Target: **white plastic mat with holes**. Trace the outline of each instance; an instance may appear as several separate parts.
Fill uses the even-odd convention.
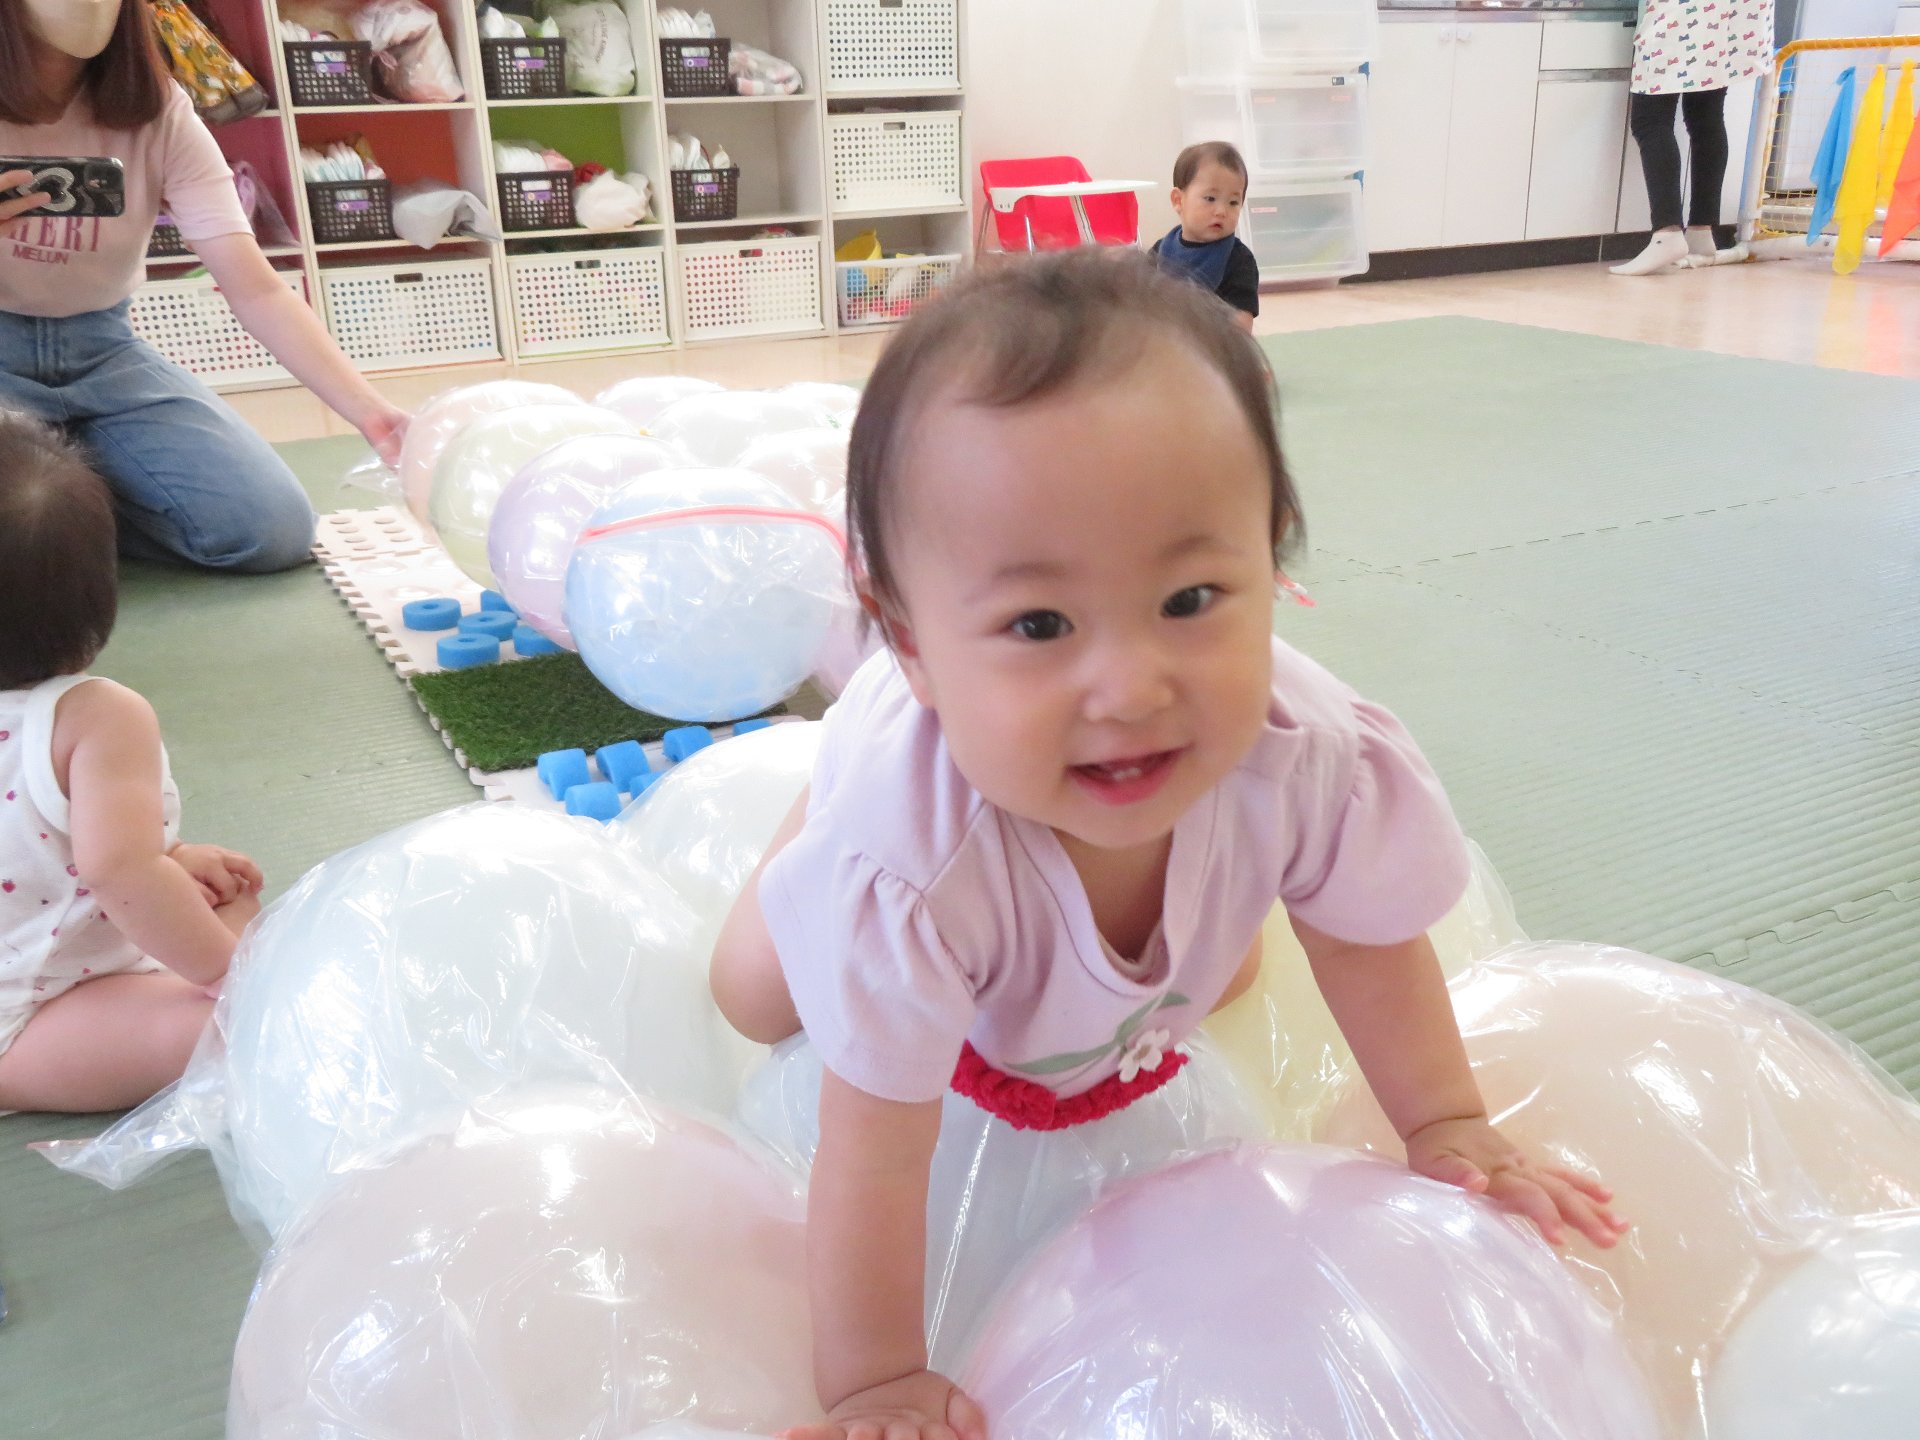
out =
[[[313,550],[327,578],[403,682],[415,675],[443,670],[437,658],[437,640],[447,633],[407,630],[402,618],[403,605],[418,598],[447,597],[458,600],[464,614],[478,610],[483,588],[463,573],[408,512],[394,506],[369,510],[346,510],[322,516]],[[565,808],[548,791],[532,767],[490,773],[472,766],[409,684],[406,688],[474,784],[488,800],[515,800],[553,810]],[[666,764],[660,741],[643,746],[656,771]],[[512,655],[509,642],[503,644],[503,657]],[[718,738],[728,727],[710,727]]]

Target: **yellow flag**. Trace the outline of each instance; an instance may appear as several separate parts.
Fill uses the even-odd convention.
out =
[[[1910,59],[1903,62],[1891,109],[1883,136],[1879,164],[1880,179],[1876,202],[1878,208],[1883,210],[1888,206],[1899,167],[1909,142],[1915,119],[1913,93],[1916,63]]]
[[[1862,99],[1835,206],[1838,235],[1832,268],[1836,274],[1849,274],[1858,267],[1864,250],[1867,231],[1876,217],[1883,121],[1886,99],[1886,69],[1878,66]]]

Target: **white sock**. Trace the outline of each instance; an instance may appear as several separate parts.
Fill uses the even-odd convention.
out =
[[[1631,260],[1611,267],[1611,273],[1618,275],[1635,276],[1651,274],[1673,268],[1689,255],[1687,239],[1679,231],[1661,231],[1652,236],[1646,248]]]
[[[1695,256],[1714,256],[1718,250],[1713,229],[1708,226],[1693,226],[1686,229],[1686,241],[1689,254]]]

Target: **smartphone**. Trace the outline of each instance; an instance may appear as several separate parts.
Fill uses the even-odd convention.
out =
[[[125,173],[121,160],[110,157],[0,157],[0,173],[17,170],[32,171],[33,178],[24,185],[0,193],[0,200],[14,199],[30,191],[47,195],[46,202],[26,214],[41,215],[121,217],[125,203]]]

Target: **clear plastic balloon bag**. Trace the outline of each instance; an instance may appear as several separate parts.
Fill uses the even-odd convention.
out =
[[[608,690],[639,710],[692,722],[730,721],[757,715],[792,694],[809,676],[829,634],[837,596],[844,592],[845,535],[831,520],[804,510],[769,479],[739,468],[658,471],[633,482],[595,513],[576,544],[565,582],[565,620],[583,661]]]
[[[1316,1146],[1252,1144],[1185,1160],[1114,1189],[1027,1264],[999,1303],[957,1380],[985,1408],[993,1440],[1279,1440],[1664,1440],[1643,1383],[1601,1310],[1566,1277],[1538,1236],[1482,1199],[1370,1158]]]
[[[1053,1131],[1019,1130],[956,1093],[947,1095],[930,1177],[927,1234],[926,1303],[927,1340],[933,1368],[952,1375],[995,1297],[1036,1248],[1073,1222],[1113,1183],[1158,1169],[1177,1156],[1258,1134],[1258,1119],[1230,1070],[1203,1041],[1191,1046],[1192,1059],[1166,1085],[1102,1119]],[[818,1110],[823,1068],[816,1048],[801,1034],[777,1046],[767,1066],[747,1080],[737,1113],[742,1126],[780,1157],[805,1172],[818,1146]]]
[[[332,1182],[267,1255],[236,1343],[228,1411],[228,1440],[546,1440],[550,1437],[701,1436],[717,1431],[770,1433],[820,1414],[813,1392],[802,1187],[793,1172],[717,1127],[668,1107],[602,1091],[521,1086],[487,1098],[434,1133],[387,1151]]]
[[[829,412],[811,400],[782,392],[721,390],[688,395],[661,410],[647,426],[650,434],[678,445],[703,466],[733,466],[753,443],[770,436],[796,430],[819,428],[830,424]]]
[[[383,505],[398,505],[404,502],[404,493],[399,472],[385,463],[377,454],[371,454],[349,468],[341,477],[341,483],[346,487],[369,492]]]
[[[1653,1387],[1667,1435],[1727,1440],[1791,1433],[1878,1439],[1882,1432],[1848,1418],[1840,1395],[1827,1423],[1798,1432],[1703,1428],[1735,1338],[1751,1324],[1779,1336],[1779,1321],[1752,1319],[1767,1306],[1792,1307],[1792,1275],[1862,1221],[1920,1211],[1920,1110],[1864,1053],[1805,1014],[1778,1000],[1717,976],[1614,947],[1542,944],[1512,948],[1473,965],[1449,982],[1453,1005],[1482,1096],[1503,1133],[1545,1160],[1601,1176],[1632,1227],[1610,1251],[1573,1246],[1563,1262],[1596,1298],[1618,1315],[1622,1336]],[[1317,1137],[1398,1157],[1404,1152],[1364,1083],[1352,1077]],[[1850,1344],[1864,1375],[1874,1347],[1856,1330],[1825,1335],[1828,1357]],[[1759,1340],[1755,1352],[1775,1353],[1773,1340]]]
[[[1353,1066],[1351,1052],[1322,996],[1283,906],[1276,906],[1263,929],[1264,950],[1259,978],[1247,993],[1208,1019],[1202,1027],[1262,1103],[1269,1139],[1308,1140]],[[1428,932],[1443,972],[1451,977],[1479,959],[1526,939],[1517,922],[1509,894],[1485,853],[1469,841],[1472,865],[1467,889],[1455,908]]]
[[[454,388],[438,394],[421,407],[409,425],[400,460],[401,489],[410,512],[423,524],[430,523],[430,505],[433,477],[442,453],[461,429],[478,418],[532,405],[585,405],[579,396],[557,385],[517,380],[501,380]]]
[[[738,1091],[739,1057],[723,1045],[693,917],[666,884],[632,865],[597,823],[498,801],[456,809],[389,833],[321,863],[264,913],[245,934],[214,1017],[218,1033],[205,1040],[179,1083],[99,1137],[50,1156],[55,1164],[108,1181],[148,1167],[159,1155],[198,1144],[212,1149],[235,1216],[256,1238],[277,1235],[333,1176],[404,1137],[432,1130],[475,1100],[508,1084],[566,1082],[613,1085],[724,1116]]]

